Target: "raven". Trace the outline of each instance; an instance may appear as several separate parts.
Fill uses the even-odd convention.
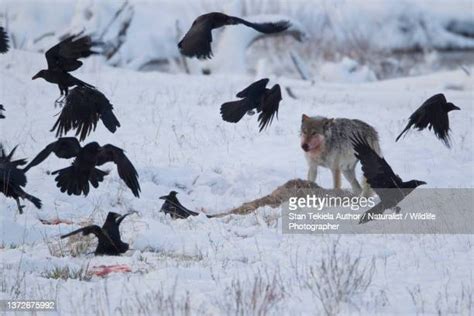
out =
[[[56,137],[61,137],[70,130],[76,129],[76,136],[80,136],[80,141],[83,141],[89,135],[91,131],[96,129],[97,123],[100,118],[108,130],[113,133],[120,127],[120,123],[113,113],[113,106],[105,96],[99,90],[84,86],[77,86],[71,90],[69,94],[65,98],[65,105],[51,131],[56,130]]]
[[[418,186],[426,184],[426,182],[418,180],[413,180],[405,182],[397,175],[393,171],[384,158],[380,157],[361,135],[352,135],[351,139],[354,149],[355,155],[361,162],[363,174],[371,188],[376,192],[380,199],[379,203],[364,213],[361,218],[359,223],[365,223],[371,220],[374,214],[382,214],[387,209],[397,207],[397,204],[403,200],[408,195]]]
[[[5,107],[4,109],[3,105],[0,104],[0,119],[4,119],[5,117],[2,112],[3,111],[5,111]]]
[[[81,34],[69,36],[56,45],[49,49],[45,54],[48,66],[48,69],[41,70],[31,78],[33,79],[42,78],[47,81],[58,85],[60,92],[60,98],[64,95],[68,96],[69,87],[76,86],[84,86],[92,88],[94,87],[72,76],[69,73],[81,67],[83,63],[77,59],[88,57],[93,54],[97,54],[97,52],[91,50],[96,43],[92,41],[90,36],[81,36]]]
[[[96,168],[108,162],[113,162],[117,165],[117,169],[120,177],[130,189],[136,197],[139,197],[140,187],[138,180],[138,175],[136,170],[122,149],[109,144],[101,146],[96,142],[92,142],[82,147],[77,139],[73,137],[63,137],[48,145],[24,168],[24,172],[44,161],[53,152],[58,158],[69,159],[74,158],[72,165],[66,168],[54,171],[52,174],[57,175],[55,179],[58,188],[69,195],[79,195],[83,194],[87,196],[89,192],[89,181],[95,189],[98,187],[108,173]]]
[[[420,131],[428,127],[430,131],[433,128],[435,135],[444,142],[447,147],[450,148],[449,123],[448,112],[455,110],[459,110],[461,109],[452,103],[448,102],[443,94],[436,94],[425,101],[409,118],[409,122],[405,128],[396,139],[396,141],[413,126]]]
[[[252,110],[255,109],[260,113],[258,117],[260,132],[268,126],[270,125],[275,115],[278,117],[279,104],[282,99],[280,86],[278,84],[274,85],[271,89],[267,89],[266,86],[269,81],[267,77],[251,84],[235,96],[243,100],[227,102],[221,105],[220,112],[224,121],[235,123],[239,122],[246,113],[253,114]]]
[[[211,46],[212,38],[212,30],[227,25],[231,25],[242,24],[262,33],[268,34],[281,32],[286,30],[290,27],[290,23],[287,21],[281,21],[274,23],[252,23],[238,17],[231,16],[218,12],[212,12],[200,16],[195,19],[191,27],[180,42],[178,43],[178,47],[181,53],[182,54],[188,57],[196,57],[200,59],[212,58],[212,52]]]
[[[109,212],[105,222],[102,227],[96,225],[92,225],[81,228],[60,237],[62,239],[69,237],[76,234],[81,233],[84,235],[94,234],[98,239],[98,244],[94,255],[119,255],[126,252],[129,248],[129,244],[122,241],[120,235],[119,226],[125,217],[137,212],[130,212],[123,215],[113,212]]]
[[[8,51],[9,47],[9,41],[8,36],[6,32],[3,27],[0,27],[0,53],[5,53]]]
[[[180,218],[186,218],[190,216],[195,216],[200,215],[197,213],[189,210],[181,204],[177,198],[177,192],[175,191],[171,191],[168,195],[164,196],[162,196],[159,198],[165,200],[165,201],[162,206],[160,211],[164,212],[166,214],[170,214],[173,219]]]
[[[13,155],[17,147],[15,147],[7,156],[3,148],[0,143],[0,190],[5,196],[10,197],[16,200],[19,213],[22,214],[24,206],[20,205],[20,198],[29,200],[32,203],[39,209],[43,206],[41,200],[23,191],[22,187],[25,187],[27,183],[27,179],[23,170],[17,167],[27,164],[26,160],[22,159],[16,160],[12,160]]]

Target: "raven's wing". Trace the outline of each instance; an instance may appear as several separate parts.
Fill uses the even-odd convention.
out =
[[[133,211],[129,212],[117,218],[116,222],[117,224],[118,227],[124,219],[128,216],[132,214],[139,213],[136,211]]]
[[[81,34],[73,35],[66,38],[59,43],[48,50],[45,54],[47,61],[49,70],[61,70],[67,72],[77,70],[83,63],[77,59],[90,56],[97,53],[91,50],[94,43],[89,35],[81,36]]]
[[[5,53],[8,51],[9,47],[9,41],[8,36],[4,28],[2,27],[0,27],[0,53]]]
[[[268,126],[270,125],[275,115],[278,117],[279,104],[282,99],[280,85],[276,84],[268,91],[266,93],[262,101],[260,110],[261,111],[258,117],[260,132]]]
[[[126,184],[131,190],[136,197],[139,197],[140,190],[140,186],[138,180],[138,174],[134,166],[126,156],[122,149],[112,145],[108,144],[109,145],[102,146],[97,157],[97,165],[99,166],[104,164],[108,162],[113,162],[117,165],[117,169],[120,177]]]
[[[236,97],[241,98],[252,97],[254,98],[262,95],[265,93],[267,84],[268,84],[269,80],[268,78],[263,78],[253,83],[243,90],[238,93],[237,93]]]
[[[212,56],[211,41],[212,43],[212,24],[210,19],[205,18],[195,20],[193,24],[183,38],[178,44],[178,47],[181,53],[182,54],[188,57],[197,57],[198,59],[202,59],[211,58]]]
[[[431,128],[432,127],[435,134],[440,140],[442,140],[449,149],[451,145],[449,133],[450,128],[449,125],[449,120],[448,113],[441,108],[441,105],[439,110],[438,108],[433,114],[431,118],[429,127]]]
[[[76,136],[78,136],[82,142],[96,127],[100,117],[107,128],[113,133],[120,124],[115,116],[112,112],[113,108],[108,99],[98,90],[84,86],[78,86],[71,90],[65,100],[65,104],[56,122],[51,131],[56,130],[56,136],[60,137],[68,132],[69,130],[76,129]]]
[[[258,23],[253,23],[237,17],[231,17],[232,19],[238,23],[245,25],[254,29],[259,32],[267,34],[269,34],[281,32],[287,30],[291,25],[292,24],[288,21],[284,20],[276,22]]]
[[[52,152],[59,158],[68,159],[76,157],[81,149],[81,145],[77,139],[73,137],[63,137],[65,138],[60,138],[56,141],[46,146],[24,169],[24,172],[27,172],[30,168],[35,166],[39,164],[45,160]]]
[[[375,151],[361,135],[357,134],[352,136],[351,139],[355,153],[355,156],[361,161],[362,169],[364,175],[372,189],[378,194],[381,200],[383,200],[383,196],[388,192],[384,189],[400,188],[402,181],[399,176],[395,174],[389,164],[375,152]]]
[[[91,225],[89,226],[83,227],[79,229],[73,231],[67,234],[63,235],[60,236],[61,239],[63,239],[79,233],[82,233],[82,235],[86,235],[93,234],[100,239],[101,238],[105,235],[104,234],[101,227],[100,227],[96,225]]]

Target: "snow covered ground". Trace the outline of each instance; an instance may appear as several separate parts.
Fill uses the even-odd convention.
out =
[[[363,119],[379,131],[384,156],[403,179],[423,179],[432,188],[473,188],[473,80],[462,71],[438,73],[427,76],[368,83],[341,84],[270,78],[284,87],[290,87],[298,100],[284,94],[277,122],[260,134],[255,117],[246,117],[237,125],[222,122],[218,108],[256,78],[241,76],[193,76],[135,72],[106,66],[97,58],[90,58],[75,75],[98,87],[111,101],[122,126],[114,135],[101,126],[86,140],[112,144],[124,148],[140,174],[142,196],[137,200],[119,179],[115,168],[110,164],[111,175],[87,197],[71,197],[60,193],[48,172],[67,166],[69,162],[52,156],[29,173],[27,191],[43,199],[43,210],[37,210],[26,202],[25,214],[18,215],[14,201],[0,197],[0,256],[0,298],[55,299],[61,315],[174,314],[302,315],[339,312],[343,314],[398,314],[447,313],[468,315],[473,313],[473,235],[358,235],[326,236],[281,234],[280,209],[262,208],[252,215],[210,219],[200,216],[183,220],[172,220],[159,212],[162,202],[158,197],[176,189],[184,206],[211,214],[217,214],[268,193],[289,179],[305,177],[307,168],[299,142],[299,125],[302,114]],[[43,55],[14,50],[0,57],[0,99],[6,110],[6,119],[0,122],[0,140],[8,150],[19,144],[16,157],[32,159],[42,148],[55,139],[51,129],[58,111],[52,104],[59,92],[56,87],[43,81],[31,81],[31,77],[46,64]],[[71,244],[58,237],[89,222],[102,223],[108,211],[123,213],[136,209],[140,214],[129,216],[121,226],[123,240],[131,244],[131,250],[121,257],[93,257],[94,241],[78,245],[88,247],[71,257]],[[430,96],[440,91],[463,110],[451,114],[453,146],[450,151],[429,132],[412,132],[399,143],[393,142],[411,112]],[[89,276],[94,267],[124,263],[132,272],[113,273],[105,277]],[[349,276],[341,300],[330,289],[340,275]],[[331,187],[330,172],[324,169],[317,180],[324,187]],[[68,219],[72,224],[44,225],[38,219]],[[322,276],[325,265],[331,266],[331,274]],[[361,278],[356,282],[350,271]],[[327,292],[317,291],[320,284]]]

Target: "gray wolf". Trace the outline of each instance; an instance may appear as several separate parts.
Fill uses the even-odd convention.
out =
[[[334,189],[341,189],[341,172],[351,185],[353,193],[357,195],[369,196],[373,193],[364,178],[362,188],[356,178],[355,171],[355,167],[358,161],[355,154],[351,141],[352,135],[359,134],[380,156],[381,152],[377,132],[373,127],[362,121],[356,119],[336,118],[328,118],[320,116],[309,117],[303,113],[301,127],[301,148],[303,149],[309,168],[306,180],[315,182],[317,175],[317,170],[319,166],[331,169],[333,177]]]

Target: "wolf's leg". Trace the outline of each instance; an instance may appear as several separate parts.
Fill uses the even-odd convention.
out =
[[[353,194],[358,195],[360,194],[362,190],[360,185],[356,178],[355,171],[354,167],[349,169],[345,169],[342,171],[345,178],[347,179],[351,186],[353,193]]]
[[[334,168],[336,169],[331,169],[333,177],[334,190],[335,189],[340,189],[341,187],[341,172],[340,168]]]
[[[317,165],[310,162],[309,165],[309,167],[307,175],[307,180],[311,182],[315,182],[317,175]]]

